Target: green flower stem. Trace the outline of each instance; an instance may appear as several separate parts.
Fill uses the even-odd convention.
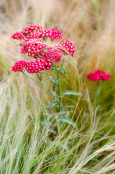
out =
[[[30,77],[27,75],[26,74],[23,70],[22,72],[23,74],[30,79],[34,80],[34,81],[43,85],[44,85],[46,84],[42,82],[42,79],[40,82],[40,77],[37,73],[37,75],[39,79],[39,81],[35,79]],[[45,87],[45,88],[51,92],[51,90],[49,88]]]
[[[97,82],[97,84],[98,88],[96,92],[96,106],[99,106],[100,105],[100,101],[102,89],[102,82],[101,81]]]
[[[59,75],[60,75],[59,71],[57,69],[57,75],[58,81],[59,93],[59,113],[61,110],[61,86],[60,79]]]
[[[59,93],[59,111],[57,112],[61,112],[61,101],[62,103],[61,98],[61,88],[60,77],[60,73],[56,68],[58,81]],[[58,132],[60,138],[60,127],[59,122],[56,116],[57,127],[58,125]]]
[[[21,72],[27,77],[37,82],[38,83],[44,83],[41,81],[35,80],[35,79],[30,77],[27,75],[26,75],[24,71]]]

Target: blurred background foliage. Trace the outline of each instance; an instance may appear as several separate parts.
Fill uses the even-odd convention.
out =
[[[115,170],[115,128],[114,124],[115,120],[115,36],[115,0],[37,0],[1,0],[0,3],[0,171],[2,174],[35,173],[49,173],[90,174],[107,174]],[[62,73],[61,80],[63,90],[66,82],[66,89],[81,92],[82,96],[67,96],[63,97],[63,112],[56,116],[56,109],[54,106],[52,116],[49,112],[46,106],[52,102],[52,95],[48,93],[45,87],[27,78],[21,73],[16,73],[12,72],[12,67],[17,60],[29,60],[27,56],[20,53],[20,49],[18,45],[18,41],[11,40],[11,36],[17,31],[20,31],[30,25],[40,25],[45,29],[58,28],[63,34],[62,39],[67,39],[74,43],[76,50],[74,58],[68,57],[63,66],[67,69],[67,79]],[[111,75],[111,81],[104,81],[100,83],[87,81],[87,74],[93,72],[100,68]],[[45,74],[42,79],[45,84],[46,79]],[[51,82],[47,85],[51,90],[52,84]],[[36,79],[36,75],[29,75]],[[62,119],[59,122],[60,114]],[[60,126],[60,135],[58,130]]]

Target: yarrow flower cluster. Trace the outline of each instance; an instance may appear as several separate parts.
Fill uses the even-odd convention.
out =
[[[20,61],[16,62],[12,69],[12,71],[17,72],[17,71],[21,72],[25,69],[23,68],[26,68],[26,71],[29,73],[36,73],[40,72],[40,71],[45,69],[48,70],[49,70],[52,65],[52,62],[48,59],[49,60],[45,60],[45,59],[41,57],[41,58],[36,61],[24,62],[26,61]]]
[[[64,47],[65,47],[65,48],[69,53],[72,57],[73,56],[75,51],[75,49],[74,51],[75,47],[71,42],[67,40],[64,40],[59,43]]]
[[[98,70],[93,73],[89,74],[88,73],[87,79],[94,81],[98,81],[97,82],[101,80],[103,81],[104,80],[110,80],[110,76],[111,78],[110,74],[105,73],[104,71]]]
[[[58,44],[52,45],[48,45],[43,42],[45,40],[50,37],[51,41],[60,39],[62,35],[62,34],[59,30],[54,28],[54,29],[47,30],[49,29],[43,29],[41,26],[37,25],[31,25],[31,26],[20,32],[17,32],[10,38],[14,39],[21,40],[20,44],[21,48],[21,52],[22,54],[26,54],[27,53],[29,57],[33,57],[35,60],[35,61],[26,62],[24,61],[20,61],[16,62],[12,69],[12,71],[17,72],[17,71],[22,72],[25,68],[28,73],[37,73],[41,71],[42,70],[47,70],[51,69],[51,66],[53,66],[53,62],[54,62],[58,63],[64,55],[68,55],[69,54],[72,56],[74,56],[75,48],[74,44],[67,40],[64,40],[62,41]]]

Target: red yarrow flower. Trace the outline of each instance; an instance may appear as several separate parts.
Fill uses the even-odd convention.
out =
[[[49,29],[43,29],[41,26],[37,25],[39,26],[35,25],[30,25],[32,26],[28,27],[24,30],[20,32],[17,32],[10,38],[14,39],[18,39],[16,40],[23,39],[25,36],[25,39],[30,38],[46,38],[44,37],[48,38],[49,37],[53,42],[53,40],[57,40],[61,38],[63,35],[60,30],[56,29],[58,28],[51,29],[47,30]]]
[[[74,56],[75,48],[74,44],[71,42],[67,40],[64,40],[59,43],[63,46],[61,47],[64,47],[68,53],[72,56]]]
[[[109,81],[111,77],[110,74],[108,74],[101,70],[96,70],[95,72],[87,75],[87,79],[90,80],[95,81],[99,82],[97,81],[103,80],[101,81],[108,80]]]
[[[17,62],[16,62],[12,69],[12,71],[17,72],[17,71],[22,72],[23,70],[26,66],[26,62],[24,61],[19,61]]]
[[[10,38],[14,39],[18,39],[17,40],[25,38],[24,37],[24,36],[22,32],[17,32]]]
[[[56,28],[48,30],[49,29],[43,29],[41,26],[37,25],[31,25],[31,26],[20,32],[17,32],[10,38],[14,39],[21,40],[20,44],[21,48],[21,53],[24,54],[28,53],[28,57],[32,57],[35,58],[35,61],[26,62],[24,61],[20,61],[16,62],[12,69],[12,71],[17,72],[17,71],[21,72],[25,69],[28,73],[37,73],[43,70],[50,70],[53,65],[53,62],[57,62],[56,63],[60,62],[63,56],[66,55],[71,54],[69,55],[73,56],[75,51],[75,47],[74,44],[67,40],[64,40],[59,43],[61,44],[53,44],[47,45],[44,41],[48,38],[52,39],[50,40],[52,41],[58,39],[60,39],[62,35],[61,31],[60,31],[57,29]]]
[[[20,61],[16,62],[12,69],[12,71],[17,72],[17,71],[21,72],[25,69],[28,73],[37,73],[43,70],[47,70],[51,69],[51,67],[53,64],[51,60],[49,59],[45,59],[41,57],[42,58],[40,58],[36,61],[24,62],[26,61]]]

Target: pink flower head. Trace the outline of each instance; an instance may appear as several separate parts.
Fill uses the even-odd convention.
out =
[[[17,32],[13,35],[12,36],[11,38],[13,39],[17,39],[17,40],[25,38],[24,37],[22,32]]]
[[[110,74],[105,74],[105,79],[109,81],[111,77]]]
[[[17,71],[22,72],[24,68],[28,73],[37,73],[43,70],[47,70],[51,69],[51,66],[53,66],[53,62],[57,62],[56,63],[60,62],[63,56],[69,53],[72,57],[73,56],[75,51],[75,47],[70,41],[66,40],[61,41],[60,44],[53,44],[48,45],[45,43],[45,39],[48,38],[52,39],[50,40],[52,41],[60,38],[62,35],[61,31],[55,28],[53,29],[43,29],[41,26],[37,25],[31,25],[24,30],[20,32],[16,32],[11,38],[20,40],[19,39],[21,40],[20,44],[21,48],[21,53],[24,54],[28,53],[28,57],[32,57],[35,58],[35,61],[26,62],[24,61],[20,61],[16,62],[12,69],[12,71],[16,72]]]
[[[63,34],[61,33],[62,32],[57,29],[55,27],[54,29],[50,29],[48,32],[49,37],[53,42],[53,40],[60,39]]]
[[[17,72],[17,71],[22,72],[23,70],[26,66],[26,62],[24,61],[19,61],[17,62],[16,62],[12,69],[12,71]]]
[[[98,81],[103,80],[101,81],[106,80],[110,80],[110,74],[106,74],[104,71],[98,70],[93,73],[87,75],[87,79],[94,81]]]
[[[61,47],[64,47],[71,56],[73,56],[75,51],[75,45],[71,42],[67,40],[64,40],[59,43],[63,46]]]
[[[45,68],[43,63],[42,63],[38,61],[29,61],[31,62],[27,62],[26,67],[26,71],[29,73],[37,73],[41,71],[41,70]]]
[[[48,51],[46,55],[47,58],[50,58],[50,60],[53,60],[57,63],[61,61],[61,59],[65,54],[64,55],[64,50],[62,49],[61,48],[59,45],[56,45],[56,46]]]
[[[26,29],[22,31],[23,33],[23,35],[27,35],[33,33],[35,31],[42,31],[43,29],[41,26],[37,25],[32,25],[26,28]]]
[[[25,38],[23,37],[27,37],[25,36],[29,35],[35,31],[39,31],[39,32],[43,30],[41,26],[37,25],[39,26],[35,25],[32,25],[28,27],[24,30],[19,32],[17,32],[10,38],[14,39],[18,39],[16,40],[23,39]]]
[[[26,61],[20,61],[16,62],[12,69],[12,71],[17,72],[17,71],[22,72],[24,69],[25,68],[28,73],[37,73],[41,71],[47,69],[45,70],[49,70],[53,64],[51,60],[49,59],[47,59],[43,57],[40,58],[36,61],[24,62]]]

